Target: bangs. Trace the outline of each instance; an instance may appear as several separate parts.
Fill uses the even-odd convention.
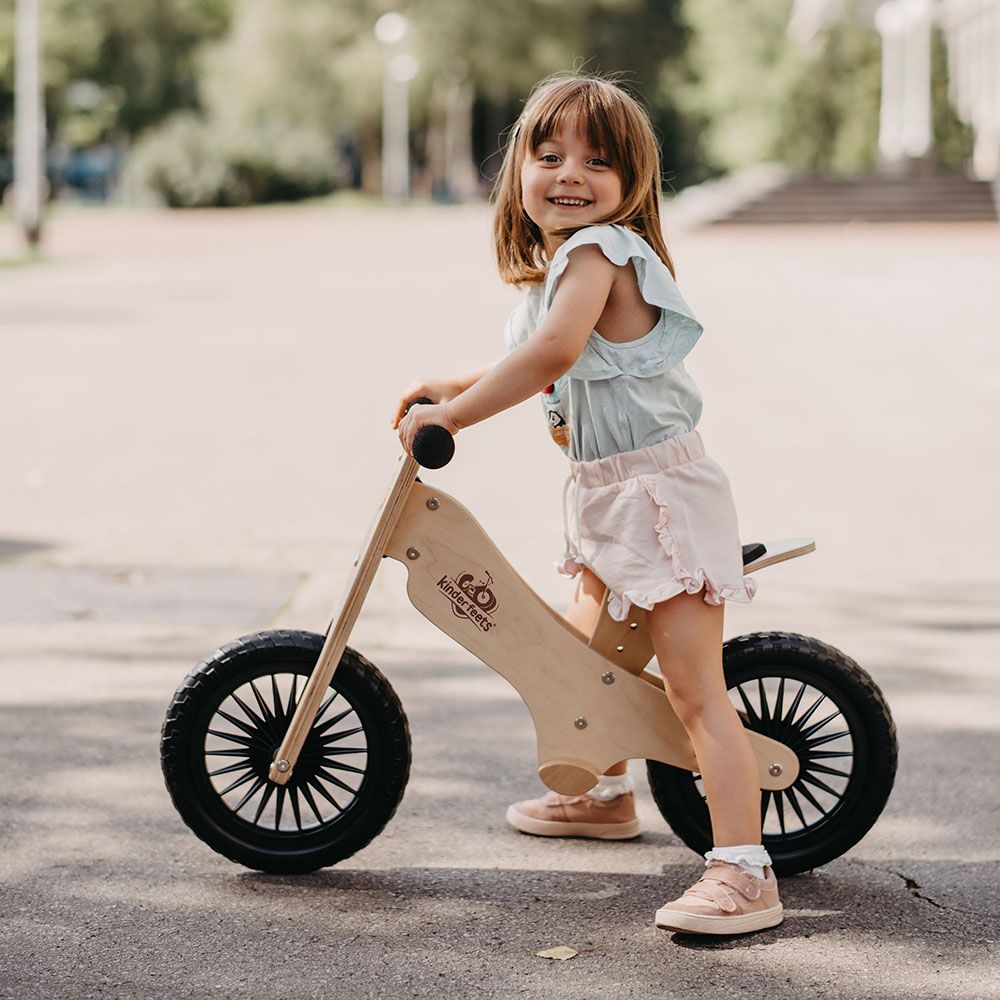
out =
[[[566,129],[584,138],[613,165],[620,163],[622,147],[627,138],[628,128],[624,109],[597,86],[590,85],[590,81],[572,81],[564,86],[554,86],[531,110],[526,130],[528,147],[533,151],[559,131]]]

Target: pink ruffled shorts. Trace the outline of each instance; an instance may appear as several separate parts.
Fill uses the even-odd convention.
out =
[[[617,621],[625,620],[632,604],[645,609],[685,591],[694,595],[705,588],[704,601],[717,606],[725,599],[748,604],[756,593],[756,580],[743,576],[742,550],[730,482],[721,468],[706,455],[700,434],[695,429],[645,448],[590,461],[571,462],[564,496],[565,554],[555,565],[561,575],[574,578],[585,566],[593,571],[609,589],[608,612]]]

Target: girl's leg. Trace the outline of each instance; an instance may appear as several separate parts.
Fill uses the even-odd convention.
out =
[[[722,648],[724,605],[708,605],[701,594],[682,594],[654,606],[648,614],[649,632],[671,705],[687,731],[695,752],[706,793],[715,847],[761,844],[760,793],[755,757],[741,721],[728,696],[722,666]]]
[[[706,791],[715,848],[741,846],[739,862],[713,858],[697,882],[682,895],[658,908],[653,922],[660,928],[691,933],[740,934],[776,926],[784,919],[774,872],[765,867],[766,852],[757,847],[758,870],[751,870],[757,863],[748,857],[761,842],[760,797],[756,759],[739,716],[728,698],[722,666],[722,634],[724,607],[705,604],[702,594],[682,594],[655,606],[649,613],[650,633],[672,705],[691,738]]]

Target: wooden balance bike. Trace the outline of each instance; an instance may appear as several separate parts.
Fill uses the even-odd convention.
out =
[[[607,593],[593,635],[583,635],[546,604],[514,570],[467,509],[447,494],[420,481],[418,471],[447,464],[455,447],[445,429],[425,426],[413,442],[414,459],[404,452],[357,559],[354,575],[325,635],[284,629],[256,632],[224,645],[195,667],[173,696],[162,728],[161,757],[167,788],[185,823],[211,848],[241,865],[271,873],[305,873],[340,862],[366,845],[382,830],[400,803],[411,768],[407,717],[391,685],[375,666],[347,644],[382,557],[397,559],[408,569],[407,596],[426,618],[511,683],[527,705],[536,727],[540,778],[550,788],[569,795],[584,792],[617,760],[644,758],[654,802],[678,838],[700,854],[712,847],[711,825],[698,765],[688,735],[670,706],[661,675],[648,667],[653,657],[644,610],[635,607],[623,623],[607,615]],[[809,870],[841,855],[857,843],[876,822],[892,789],[897,761],[896,729],[883,695],[867,672],[842,652],[814,638],[770,631],[739,636],[724,644],[724,672],[731,699],[742,719],[758,763],[763,840],[779,876]],[[745,574],[814,550],[811,539],[743,546]]]

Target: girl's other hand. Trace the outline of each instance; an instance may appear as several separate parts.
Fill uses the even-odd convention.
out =
[[[453,380],[426,381],[422,380],[413,383],[404,393],[400,399],[391,420],[391,428],[396,429],[405,415],[407,408],[413,400],[423,397],[429,398],[438,403],[446,403],[461,392],[461,386]]]
[[[433,425],[444,427],[453,435],[457,434],[460,428],[449,416],[447,406],[443,404],[415,404],[403,418],[399,428],[399,439],[408,455],[412,455],[412,445],[417,432],[422,426]]]

